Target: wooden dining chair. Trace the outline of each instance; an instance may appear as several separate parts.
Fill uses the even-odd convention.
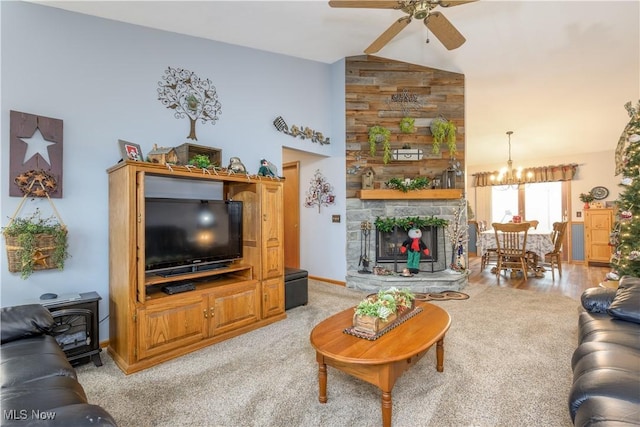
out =
[[[522,271],[526,282],[528,278],[528,261],[526,247],[527,236],[530,225],[529,223],[493,223],[492,226],[495,232],[497,247],[497,263],[496,274],[499,282],[501,270],[511,269],[513,278],[517,270]]]
[[[559,277],[562,277],[562,247],[567,227],[568,222],[553,222],[553,231],[551,237],[554,243],[554,247],[553,251],[545,254],[545,262],[549,262],[552,273],[552,280],[555,280],[554,268],[558,268]]]
[[[497,247],[492,247],[490,248],[485,248],[484,252],[481,258],[481,272],[485,269],[487,265],[492,264],[497,264]],[[476,222],[477,232],[478,239],[479,239],[480,233],[487,230],[486,221],[480,221]]]

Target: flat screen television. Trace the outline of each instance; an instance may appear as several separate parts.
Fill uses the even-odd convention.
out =
[[[242,224],[243,206],[241,201],[164,198],[145,197],[145,269],[147,273],[156,272],[160,274],[177,274],[216,267],[243,257],[243,235]]]

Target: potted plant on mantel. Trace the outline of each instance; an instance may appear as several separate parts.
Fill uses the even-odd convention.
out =
[[[433,147],[432,152],[439,155],[442,143],[446,143],[451,156],[455,155],[456,149],[456,127],[453,122],[442,117],[437,117],[432,120],[430,127],[433,138]]]
[[[377,149],[377,144],[382,144],[383,152],[383,163],[386,164],[391,160],[390,130],[384,127],[385,126],[375,125],[370,128],[369,131],[368,137],[370,152],[371,156],[375,156]]]
[[[387,290],[381,290],[376,294],[370,295],[359,303],[356,307],[353,319],[353,328],[357,331],[369,334],[374,335],[386,327],[392,322],[403,315],[408,313],[413,307],[413,302],[416,296],[407,289],[402,290],[394,287]]]

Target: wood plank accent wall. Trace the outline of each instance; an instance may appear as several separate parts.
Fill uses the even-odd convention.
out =
[[[362,171],[369,167],[375,172],[374,188],[385,188],[384,183],[391,178],[414,178],[418,176],[437,178],[450,166],[450,155],[445,143],[440,155],[432,155],[432,137],[429,127],[431,120],[441,115],[454,122],[457,128],[457,151],[455,158],[464,172],[465,122],[464,95],[465,79],[463,74],[455,73],[367,55],[347,58],[346,64],[346,135],[347,198],[356,198],[356,191],[362,189]],[[374,157],[369,154],[368,129],[377,124],[391,129],[391,149],[400,149],[407,143],[413,149],[423,149],[424,159],[416,161],[392,161],[385,165],[382,160],[382,153],[379,148]],[[391,101],[392,95],[401,95],[404,91],[418,97],[418,103],[410,111],[410,116],[415,119],[416,131],[412,134],[401,134],[398,123],[403,116],[400,103]],[[464,188],[464,177],[460,177],[455,188]]]

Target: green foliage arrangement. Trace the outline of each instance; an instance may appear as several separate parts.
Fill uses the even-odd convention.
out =
[[[198,166],[196,167],[202,168],[206,168],[210,166],[211,162],[208,156],[200,154],[195,154],[189,161],[189,165]]]
[[[415,132],[415,119],[414,119],[410,117],[405,117],[400,120],[399,127],[401,132],[407,134],[409,134]]]
[[[405,288],[403,290],[393,287],[387,290],[380,290],[377,294],[371,295],[364,299],[355,307],[355,315],[377,317],[383,320],[387,320],[389,316],[403,310],[412,308],[415,295]]]
[[[440,117],[436,117],[432,122],[430,126],[433,139],[433,145],[432,152],[436,154],[440,153],[440,148],[443,143],[446,143],[449,149],[450,155],[456,154],[456,131],[457,129],[455,125],[452,121]]]
[[[391,189],[397,189],[401,191],[406,193],[410,190],[419,190],[429,188],[430,184],[430,179],[426,177],[421,176],[410,180],[408,184],[403,179],[397,178],[392,178],[385,183],[386,186]]]
[[[383,163],[386,164],[390,161],[392,156],[391,153],[390,137],[391,133],[389,129],[379,125],[375,125],[369,129],[368,139],[369,143],[370,152],[371,156],[375,156],[377,149],[377,144],[380,143],[382,144],[383,152]]]
[[[2,232],[7,239],[12,238],[17,238],[17,245],[21,248],[16,250],[16,255],[20,260],[20,270],[22,279],[26,279],[33,273],[36,266],[37,258],[37,253],[42,249],[38,247],[38,241],[39,235],[52,235],[55,248],[50,258],[50,263],[61,271],[64,267],[64,261],[69,257],[66,226],[58,222],[55,217],[41,218],[39,208],[30,216],[23,218],[16,218],[6,227],[4,227]]]
[[[392,232],[395,227],[407,231],[412,228],[424,228],[432,226],[439,227],[445,227],[449,224],[448,220],[432,216],[430,217],[407,217],[403,218],[387,217],[377,217],[374,223],[376,229],[382,232]]]
[[[589,203],[595,200],[594,196],[590,193],[582,193],[578,196],[581,201],[585,203]]]

